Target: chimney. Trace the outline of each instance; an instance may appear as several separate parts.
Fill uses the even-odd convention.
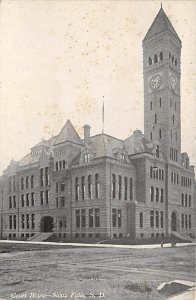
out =
[[[84,141],[88,141],[90,137],[90,131],[91,127],[88,125],[84,125],[83,129],[84,127]]]

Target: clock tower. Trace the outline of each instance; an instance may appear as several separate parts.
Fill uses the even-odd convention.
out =
[[[176,32],[161,6],[161,8],[147,33],[143,41],[143,65],[144,87],[144,131],[145,139],[152,142],[158,151],[157,150],[157,155],[164,158],[168,162],[176,164],[180,164],[181,146],[181,127],[180,112],[181,108],[180,95],[180,76],[181,42]]]

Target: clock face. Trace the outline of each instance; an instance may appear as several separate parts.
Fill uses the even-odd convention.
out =
[[[170,75],[169,79],[170,87],[174,90],[176,87],[176,78],[172,75]]]
[[[153,89],[158,89],[160,87],[162,80],[162,79],[160,75],[155,75],[151,78],[150,83],[150,87]]]

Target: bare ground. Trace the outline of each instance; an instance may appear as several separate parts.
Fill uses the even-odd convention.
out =
[[[0,244],[0,297],[7,300],[14,299],[87,299],[91,298],[95,299],[114,300],[125,300],[166,299],[166,296],[157,292],[156,288],[162,282],[180,279],[194,281],[195,279],[195,246],[170,248],[148,249],[128,249],[108,248],[104,249],[100,248],[73,248],[62,246],[60,248],[43,245],[20,245]]]

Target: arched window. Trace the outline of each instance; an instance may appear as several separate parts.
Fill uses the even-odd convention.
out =
[[[164,53],[160,52],[160,61],[164,60],[163,59],[163,54]]]
[[[156,149],[156,157],[159,158],[159,146],[157,144]]]
[[[140,216],[140,228],[143,228],[143,213],[141,211]]]
[[[153,167],[151,165],[150,170],[150,176],[152,179],[153,175]]]
[[[92,199],[92,178],[90,174],[88,177],[88,198],[91,199]]]
[[[152,65],[152,59],[153,58],[149,57],[148,62],[149,66]]]
[[[79,199],[79,182],[78,178],[79,177],[75,178],[75,198],[77,202]]]
[[[100,196],[100,189],[99,176],[97,173],[95,176],[95,197],[97,200]]]
[[[154,63],[157,63],[158,62],[158,58],[156,53],[154,56]]]
[[[128,181],[126,176],[124,179],[124,200],[127,200],[128,184]]]
[[[82,190],[82,200],[86,199],[85,198],[85,191],[86,193],[85,188],[85,176],[82,176],[81,182]]]
[[[119,200],[121,199],[122,191],[122,178],[119,174],[118,190],[118,194]]]
[[[156,188],[156,202],[159,202],[159,190],[160,189]]]
[[[154,187],[152,185],[150,189],[151,198],[151,202],[155,201],[154,200]]]
[[[115,199],[116,197],[116,175],[114,174],[112,174],[112,198]]]

